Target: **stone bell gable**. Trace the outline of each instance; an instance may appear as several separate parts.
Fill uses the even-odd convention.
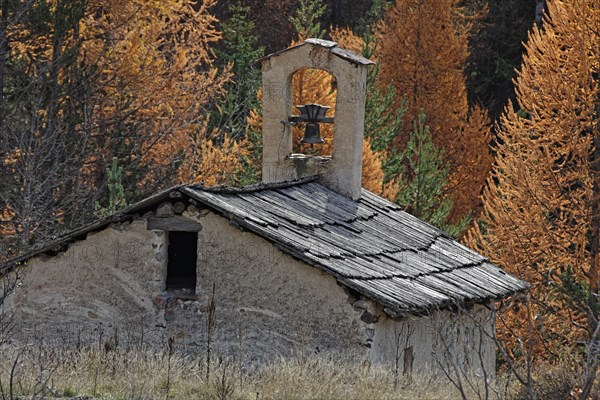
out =
[[[361,193],[362,157],[362,145],[364,137],[364,125],[367,67],[375,63],[365,58],[354,54],[337,46],[335,42],[316,39],[307,39],[301,44],[267,56],[261,59],[263,86],[263,182],[267,183],[300,178],[312,174],[318,174],[322,183],[339,193],[356,200]],[[314,157],[292,153],[292,128],[287,122],[293,108],[292,77],[295,72],[305,68],[312,68],[324,70],[333,75],[337,84],[337,96],[334,126],[333,153],[332,157]]]

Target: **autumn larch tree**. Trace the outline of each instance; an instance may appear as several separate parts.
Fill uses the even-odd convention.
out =
[[[406,145],[409,134],[422,112],[426,115],[435,146],[444,150],[443,164],[449,167],[449,176],[446,191],[452,194],[454,208],[449,220],[456,222],[480,206],[480,192],[491,164],[488,146],[489,134],[488,117],[480,108],[469,109],[463,72],[468,54],[467,43],[468,27],[461,15],[457,0],[430,1],[426,0],[398,0],[386,10],[384,19],[377,28],[377,36],[380,42],[378,56],[382,65],[380,80],[381,85],[392,84],[398,96],[398,102],[403,98],[407,98],[407,110],[404,115],[403,130],[393,144],[402,151]]]
[[[164,1],[129,0],[109,1],[40,0],[33,2],[2,2],[0,25],[0,121],[2,128],[0,147],[0,213],[5,220],[2,225],[20,237],[21,247],[25,247],[45,236],[58,233],[61,228],[79,225],[93,217],[94,204],[100,197],[103,204],[108,196],[106,168],[115,156],[123,169],[122,180],[125,197],[130,203],[160,188],[185,180],[198,180],[199,157],[209,158],[217,153],[203,141],[211,134],[204,129],[206,116],[202,112],[222,91],[228,72],[214,69],[212,45],[221,38],[209,10],[215,1],[168,0]],[[220,182],[227,175],[219,171],[209,178]]]
[[[522,70],[516,80],[517,106],[508,105],[501,120],[495,166],[484,193],[484,212],[480,221],[468,234],[468,241],[501,267],[532,284],[531,294],[535,302],[532,311],[517,313],[510,327],[522,337],[531,335],[523,331],[524,321],[534,320],[536,345],[552,350],[573,345],[583,339],[598,339],[598,308],[600,217],[600,82],[600,4],[598,0],[582,0],[562,1],[547,1],[548,15],[542,27],[534,27],[528,38]]]
[[[171,0],[158,2],[139,0],[122,0],[115,2],[100,1],[88,3],[86,18],[82,23],[89,37],[84,44],[81,56],[86,64],[97,64],[99,70],[92,82],[92,95],[95,119],[91,129],[109,139],[102,143],[108,157],[117,156],[125,171],[124,184],[130,195],[139,196],[178,181],[177,168],[186,163],[186,153],[204,118],[201,111],[213,102],[223,91],[223,86],[229,75],[228,71],[219,71],[213,66],[214,54],[210,47],[222,37],[215,27],[217,20],[208,12],[214,1],[205,1],[196,9],[196,2]],[[186,179],[192,179],[180,171],[179,176]],[[141,185],[147,190],[139,191]]]

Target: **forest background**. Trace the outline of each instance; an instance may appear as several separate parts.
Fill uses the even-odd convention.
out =
[[[512,371],[534,396],[537,364],[568,365],[584,377],[575,385],[584,397],[592,391],[598,366],[599,334],[598,271],[600,260],[600,90],[600,1],[459,0],[263,0],[0,0],[0,261],[26,251],[53,237],[178,183],[247,184],[260,181],[261,144],[260,71],[254,60],[309,37],[329,39],[378,63],[369,71],[362,186],[403,206],[407,211],[439,227],[489,257],[495,264],[533,284],[531,292],[499,305],[498,342],[502,368]],[[294,75],[294,105],[315,102],[335,108],[335,80],[322,70],[301,70]],[[322,129],[326,142],[318,152],[331,153],[331,129]],[[307,152],[300,143],[301,129],[295,128],[295,149]]]

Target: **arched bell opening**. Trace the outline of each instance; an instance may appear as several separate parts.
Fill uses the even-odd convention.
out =
[[[299,153],[314,156],[332,156],[333,152],[334,121],[337,96],[335,76],[324,70],[313,68],[304,68],[292,73],[292,111],[290,120],[293,125],[292,149],[293,153]]]

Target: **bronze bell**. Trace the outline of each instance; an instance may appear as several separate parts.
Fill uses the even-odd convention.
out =
[[[312,148],[313,144],[320,144],[324,143],[324,139],[321,137],[319,124],[315,122],[307,122],[305,126],[305,130],[304,135],[301,139],[301,144],[310,144]]]
[[[303,144],[310,144],[312,148],[314,144],[321,144],[325,142],[321,136],[319,122],[333,123],[333,119],[325,116],[326,113],[329,109],[329,107],[318,105],[320,104],[306,104],[295,107],[301,112],[300,116],[293,118],[298,122],[306,122],[304,135],[300,142]]]
[[[301,144],[310,144],[312,148],[314,144],[321,144],[325,142],[321,136],[319,123],[334,123],[334,118],[324,116],[329,109],[331,108],[317,104],[306,104],[295,107],[302,113],[298,116],[289,116],[287,121],[295,123],[302,122],[306,123],[304,135],[301,140]]]

